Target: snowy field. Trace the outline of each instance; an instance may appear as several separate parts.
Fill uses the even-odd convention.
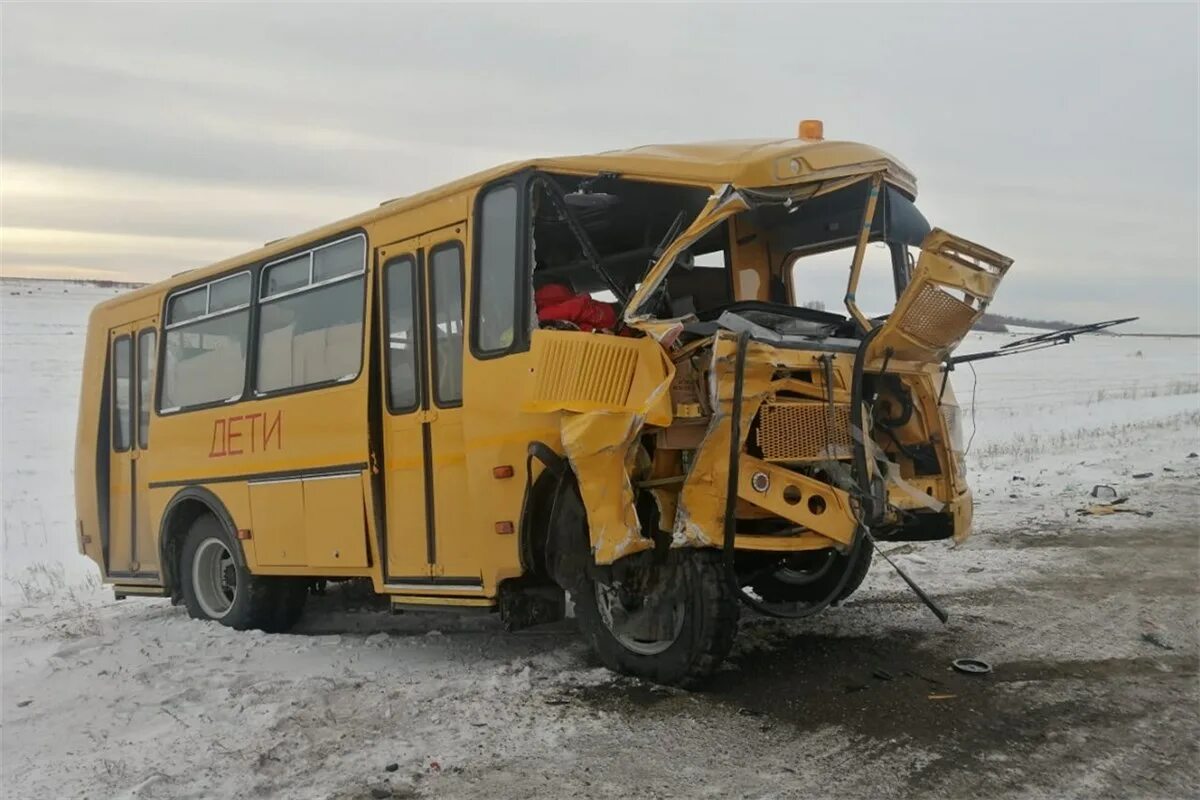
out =
[[[87,311],[117,290],[82,285],[4,281],[2,294],[3,676],[0,795],[13,798],[414,797],[855,797],[958,796],[983,790],[993,797],[1119,795],[1131,784],[1138,796],[1185,797],[1200,779],[1195,763],[1197,519],[1200,508],[1200,343],[1197,338],[1085,337],[1066,347],[958,368],[952,379],[965,416],[976,505],[976,535],[961,548],[942,543],[889,545],[897,560],[952,613],[945,628],[916,604],[892,571],[878,561],[863,589],[847,604],[803,625],[747,618],[728,666],[708,693],[659,690],[614,677],[596,666],[568,623],[506,635],[494,617],[462,618],[352,611],[356,599],[337,595],[315,602],[295,635],[240,633],[193,620],[164,600],[113,600],[90,562],[75,554],[72,465],[81,353]],[[1080,517],[1096,483],[1113,484],[1137,513]],[[944,671],[949,657],[986,657],[998,666],[992,684],[971,683]],[[963,350],[990,349],[1016,336],[973,333]],[[897,680],[871,678],[883,663]],[[1130,748],[1125,737],[1159,744]]]

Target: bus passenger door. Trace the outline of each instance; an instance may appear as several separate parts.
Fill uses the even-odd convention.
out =
[[[464,222],[423,235],[420,242],[425,256],[427,312],[429,411],[426,463],[428,506],[432,511],[428,517],[429,561],[432,567],[432,582],[442,591],[478,591],[482,589],[481,572],[480,533],[471,525],[463,418],[464,289]],[[504,387],[494,387],[498,398],[503,397]]]
[[[426,406],[427,389],[424,370],[423,303],[423,278],[417,237],[380,247],[377,254],[379,269],[383,365],[383,465],[386,515],[382,557],[384,584],[426,583],[431,575],[427,555],[425,470]]]
[[[379,248],[383,328],[384,376],[384,453],[386,526],[384,582],[394,587],[435,592],[478,591],[481,586],[477,555],[469,543],[468,504],[462,420],[463,285],[463,222],[421,236]]]
[[[156,319],[150,318],[112,329],[110,335],[109,404],[109,462],[108,529],[105,545],[106,571],[109,576],[124,578],[158,578],[158,559],[153,521],[149,515],[148,507],[144,464],[149,450],[149,423],[151,414],[157,339]]]

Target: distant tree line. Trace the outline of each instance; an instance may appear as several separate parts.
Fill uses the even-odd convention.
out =
[[[1007,332],[1009,325],[1048,330],[1058,330],[1077,326],[1076,323],[1060,320],[1042,320],[998,314],[985,313],[974,327],[975,330],[995,332]]]
[[[77,278],[55,278],[8,276],[0,276],[0,282],[43,283],[49,284],[56,283],[69,283],[95,286],[105,288],[138,288],[149,285],[145,282],[126,281],[107,279]]]

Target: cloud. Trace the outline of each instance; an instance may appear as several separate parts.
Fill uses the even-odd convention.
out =
[[[921,176],[921,205],[934,223],[1000,249],[1018,260],[997,304],[1010,313],[1071,306],[1103,317],[1150,311],[1166,324],[1200,330],[1197,230],[1197,7],[1193,5],[989,5],[711,6],[113,5],[5,5],[2,46],[3,226],[73,232],[64,242],[5,236],[4,269],[119,268],[145,280],[290,234],[505,161],[528,156],[597,151],[653,142],[790,135],[799,117],[822,117],[829,136],[872,142],[896,154]],[[118,260],[114,240],[134,248]],[[1121,288],[1137,275],[1138,292]]]

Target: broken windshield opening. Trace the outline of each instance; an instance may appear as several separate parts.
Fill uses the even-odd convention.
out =
[[[708,206],[664,253],[672,261],[689,262],[689,251],[718,231],[725,230],[728,255],[724,280],[708,279],[711,288],[719,283],[728,288],[726,298],[729,303],[754,302],[790,305],[797,300],[787,268],[800,256],[849,249],[841,271],[843,288],[852,271],[853,260],[870,202],[874,210],[864,241],[885,243],[890,259],[883,282],[869,270],[871,286],[885,285],[893,290],[891,301],[881,305],[885,312],[891,309],[908,276],[906,247],[918,245],[931,228],[906,194],[890,184],[881,184],[881,174],[843,178],[833,181],[766,190],[740,190],[725,186],[710,196]],[[688,279],[686,266],[682,270],[663,259],[648,272],[645,284],[632,297],[625,317],[631,321],[644,317],[680,317],[686,310],[672,304],[673,284]],[[701,319],[715,319],[721,311],[720,297],[709,291],[704,302],[693,309]],[[871,202],[872,192],[877,192],[877,201]],[[823,298],[809,301],[829,303]],[[847,297],[844,287],[839,297]]]
[[[845,320],[843,298],[871,187],[869,177],[770,191],[740,191],[728,186],[718,190],[624,179],[614,175],[580,177],[539,174],[529,183],[534,325],[616,331],[623,309],[627,320],[643,318],[715,320],[724,309],[745,301],[826,310],[828,319]],[[861,305],[871,317],[888,314],[908,279],[911,251],[931,229],[910,198],[898,189],[884,183],[868,232],[859,287]]]
[[[534,283],[560,282],[579,292],[613,290],[602,273],[607,273],[617,285],[614,294],[628,293],[644,276],[664,236],[680,215],[689,222],[703,206],[710,192],[706,189],[626,180],[613,176],[590,178],[544,175],[531,186],[534,234]],[[574,230],[570,220],[551,196],[555,187],[578,227]],[[721,251],[723,244],[718,235],[701,248],[704,252]],[[585,234],[601,269],[589,260],[588,245],[580,241],[579,233]]]
[[[870,190],[869,181],[862,181],[791,204],[779,203],[760,204],[738,216],[739,231],[746,230],[765,240],[766,270],[780,289],[763,299],[798,307],[843,314],[848,277],[862,228]],[[906,283],[919,246],[931,227],[909,197],[894,186],[884,185],[870,223],[855,300],[869,318],[889,314]]]
[[[581,177],[540,174],[530,182],[534,302],[539,326],[613,330],[621,308],[641,283],[651,265],[661,258],[664,248],[705,206],[710,189],[630,180],[613,175]],[[716,271],[725,274],[725,231],[715,230],[678,259],[687,265],[720,263]],[[670,313],[666,305],[660,311]]]
[[[796,307],[843,313],[848,267],[854,255],[854,242],[837,249],[814,253],[795,252],[784,264],[783,277],[787,291],[787,302]],[[869,242],[865,250],[857,296],[858,305],[869,318],[876,318],[889,313],[907,282],[909,271],[909,258],[916,259],[916,248],[877,240]],[[897,266],[896,258],[902,259]]]

